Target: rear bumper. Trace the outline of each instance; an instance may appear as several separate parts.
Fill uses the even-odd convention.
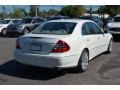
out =
[[[17,62],[30,65],[35,66],[49,68],[66,68],[73,67],[77,66],[79,60],[79,56],[81,56],[76,54],[74,55],[60,57],[56,57],[54,54],[54,56],[44,55],[37,54],[25,53],[20,52],[22,51],[16,50],[15,51],[15,59]]]

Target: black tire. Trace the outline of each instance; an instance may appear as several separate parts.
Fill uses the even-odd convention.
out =
[[[87,70],[89,61],[89,54],[87,50],[85,49],[82,53],[80,57],[79,62],[77,68],[76,67],[77,72],[83,72]],[[86,59],[86,60],[85,61],[85,59]]]
[[[113,43],[112,38],[109,42],[108,48],[106,52],[106,54],[110,54],[112,51],[112,41]]]
[[[2,36],[6,36],[7,34],[7,29],[5,27],[3,30],[2,28],[1,34]]]
[[[29,28],[24,28],[23,31],[23,35],[25,35],[29,33],[30,32]]]

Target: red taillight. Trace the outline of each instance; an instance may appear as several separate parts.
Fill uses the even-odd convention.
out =
[[[54,53],[62,53],[66,52],[70,50],[70,46],[65,42],[61,40],[59,40],[54,47],[51,52]]]
[[[19,40],[17,38],[16,45],[16,49],[20,49],[20,47]]]

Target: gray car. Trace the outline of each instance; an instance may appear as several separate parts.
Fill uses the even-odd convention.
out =
[[[45,20],[43,18],[39,17],[26,17],[28,18],[23,18],[20,23],[17,23],[9,25],[7,29],[7,34],[12,36],[16,34],[24,35],[27,34],[33,30],[33,26],[36,24],[42,24]]]

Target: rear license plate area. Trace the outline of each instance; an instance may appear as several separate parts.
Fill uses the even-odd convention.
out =
[[[30,47],[30,51],[41,51],[41,45],[39,44],[31,44]]]

